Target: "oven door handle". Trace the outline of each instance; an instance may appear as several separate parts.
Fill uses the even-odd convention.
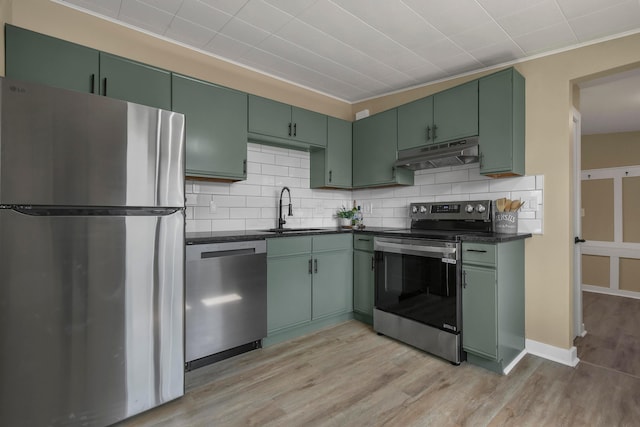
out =
[[[378,242],[375,243],[375,250],[384,252],[414,255],[435,258],[443,258],[449,255],[456,254],[457,250],[456,248],[442,247],[437,247],[425,245],[411,245],[386,242]]]

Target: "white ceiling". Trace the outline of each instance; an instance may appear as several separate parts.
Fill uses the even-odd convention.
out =
[[[540,54],[626,33],[640,31],[640,0],[53,0],[162,37],[227,60],[348,102],[353,102]]]
[[[580,85],[580,96],[581,130],[584,135],[590,134],[624,132],[640,131],[640,68],[589,81]]]

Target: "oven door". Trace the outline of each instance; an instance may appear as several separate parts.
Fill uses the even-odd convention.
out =
[[[374,243],[376,261],[375,282],[375,307],[379,310],[416,321],[452,333],[459,333],[461,322],[460,308],[461,304],[460,292],[461,270],[459,259],[460,243],[421,239],[411,239],[376,237]]]

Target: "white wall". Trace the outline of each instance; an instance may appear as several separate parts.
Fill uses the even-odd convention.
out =
[[[496,180],[480,176],[478,164],[419,171],[415,172],[415,185],[410,187],[392,187],[356,190],[329,190],[309,188],[309,153],[249,143],[248,150],[248,180],[235,183],[212,183],[200,181],[187,181],[187,232],[257,229],[268,229],[276,226],[278,200],[282,186],[288,186],[291,190],[294,217],[286,217],[286,227],[325,227],[338,226],[334,214],[341,205],[351,206],[354,199],[364,208],[364,225],[380,227],[408,227],[408,205],[412,202],[420,202],[508,198],[526,200],[520,213],[519,231],[542,234],[543,176],[529,176]],[[284,200],[288,203],[286,192]]]

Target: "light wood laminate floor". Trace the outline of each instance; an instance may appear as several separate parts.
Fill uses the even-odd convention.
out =
[[[584,363],[572,368],[529,355],[524,358],[508,376],[501,376],[466,363],[456,366],[386,337],[377,335],[370,327],[356,321],[349,322],[294,340],[241,355],[188,373],[186,396],[129,420],[123,426],[483,426],[631,426],[640,424],[640,378]]]
[[[576,338],[575,342],[578,352],[578,357],[581,361],[632,375],[640,378],[640,300],[624,297],[607,295],[589,292],[583,292],[583,320],[587,333],[585,337]]]

